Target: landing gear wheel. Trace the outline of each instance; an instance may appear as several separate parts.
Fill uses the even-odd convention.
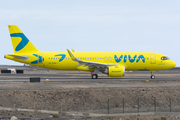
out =
[[[98,77],[98,75],[97,74],[93,74],[92,77],[92,79],[97,79]]]
[[[151,79],[155,79],[155,76],[153,75],[152,74]]]

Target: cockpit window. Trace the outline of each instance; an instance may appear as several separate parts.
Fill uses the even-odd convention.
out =
[[[167,57],[161,57],[161,60],[171,60]]]

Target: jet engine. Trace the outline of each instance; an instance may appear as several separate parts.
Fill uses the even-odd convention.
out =
[[[110,77],[124,77],[125,71],[125,66],[111,66],[107,68],[106,68],[104,72],[106,74]]]

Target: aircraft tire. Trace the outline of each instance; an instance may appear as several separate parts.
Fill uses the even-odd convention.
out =
[[[153,75],[152,74],[151,79],[155,79],[155,76]]]
[[[92,79],[97,79],[98,77],[98,75],[97,74],[93,74],[92,77]]]

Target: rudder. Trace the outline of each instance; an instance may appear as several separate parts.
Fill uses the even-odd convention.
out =
[[[8,25],[9,30],[12,43],[14,51],[14,53],[23,53],[30,52],[39,51],[29,40],[16,25]]]

